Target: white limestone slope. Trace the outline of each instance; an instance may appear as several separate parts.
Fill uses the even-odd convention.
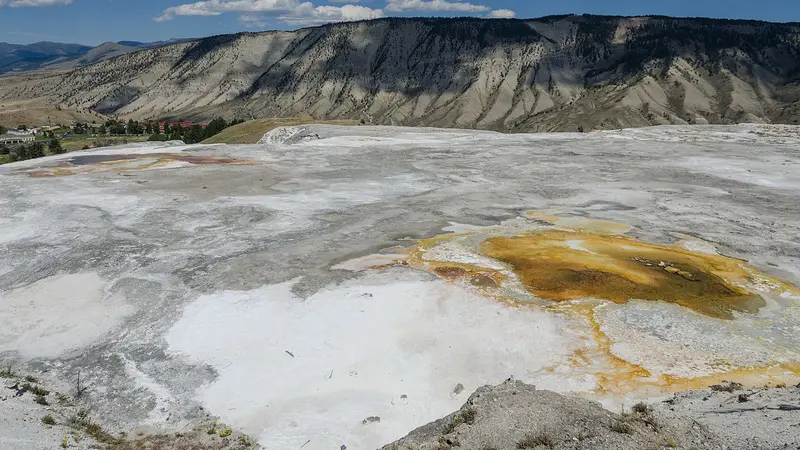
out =
[[[472,390],[491,381],[530,374],[561,362],[580,345],[577,332],[571,332],[567,320],[528,308],[509,308],[442,281],[428,281],[412,274],[388,273],[367,276],[342,285],[326,288],[304,300],[291,293],[292,282],[268,286],[252,291],[231,291],[203,296],[186,307],[182,316],[166,337],[171,352],[217,369],[219,378],[198,392],[202,400],[214,413],[256,435],[266,448],[296,448],[310,441],[304,448],[317,449],[337,448],[343,444],[356,449],[376,448],[412,428],[437,418],[444,411],[458,407]],[[592,384],[559,376],[538,378],[542,388],[582,391]],[[378,415],[380,423],[361,423],[365,418]],[[464,390],[453,391],[460,383]]]
[[[726,127],[665,127],[597,133],[519,134],[418,128],[309,126],[275,131],[257,145],[135,145],[51,157],[0,166],[0,238],[0,369],[8,365],[72,384],[77,372],[92,385],[83,398],[111,430],[130,432],[145,424],[178,433],[189,419],[209,413],[253,435],[268,449],[375,448],[457,408],[476,387],[513,377],[540,387],[587,396],[618,406],[644,396],[662,394],[669,386],[636,379],[615,392],[598,390],[601,375],[614,375],[606,362],[593,359],[602,349],[589,322],[535,299],[509,275],[507,283],[528,306],[509,306],[464,283],[452,283],[410,266],[367,269],[401,259],[417,240],[445,233],[464,233],[427,253],[422,259],[476,265],[511,273],[507,266],[470,250],[484,233],[515,235],[543,225],[528,210],[554,210],[566,229],[588,218],[618,223],[642,241],[658,243],[682,241],[685,248],[743,258],[766,274],[799,284],[800,188],[790,175],[800,162],[798,128],[757,125]],[[595,317],[615,356],[657,374],[696,377],[723,373],[722,363],[741,369],[797,359],[799,298],[777,296],[761,311],[726,321],[657,302],[633,302],[601,308]],[[235,159],[242,164],[146,164],[158,155],[210,155]],[[135,155],[121,164],[70,165],[75,156]],[[361,422],[376,415],[381,422]]]

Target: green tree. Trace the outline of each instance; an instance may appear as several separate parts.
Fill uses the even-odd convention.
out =
[[[7,128],[1,125],[0,126],[0,134],[4,134],[8,132]]]
[[[12,160],[19,161],[20,161],[28,159],[27,148],[27,146],[23,145],[18,147],[11,152]]]
[[[50,154],[61,154],[65,152],[58,139],[54,139],[50,141],[48,145],[48,149]]]
[[[224,119],[219,117],[212,120],[207,126],[205,130],[204,137],[209,138],[217,134],[229,126]]]
[[[171,130],[169,134],[170,138],[170,140],[183,140],[184,130],[180,125],[176,123],[169,129]]]
[[[8,147],[4,144],[0,144],[0,155],[9,155],[11,152],[9,147]]]
[[[143,133],[144,132],[144,128],[141,124],[141,123],[132,119],[131,118],[128,122],[127,127],[127,133],[133,135],[138,135]]]
[[[198,124],[193,124],[184,134],[184,141],[188,144],[201,142],[204,138],[204,133],[205,131],[202,126]]]
[[[18,125],[16,130],[25,131],[28,129],[26,125],[22,124],[24,125]]]
[[[168,135],[170,134],[171,128],[168,121],[167,123],[166,120],[164,124],[163,134]]]
[[[27,150],[28,159],[37,158],[45,156],[45,148],[43,143],[39,141],[34,141]]]
[[[99,127],[98,134],[102,135],[106,135],[107,133],[107,129],[105,125],[102,125]]]

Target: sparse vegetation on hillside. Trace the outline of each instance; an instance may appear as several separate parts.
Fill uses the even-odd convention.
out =
[[[794,24],[664,17],[612,17],[584,15],[552,17],[530,20],[489,20],[462,18],[392,19],[334,24],[276,37],[275,33],[225,35],[129,54],[57,75],[6,77],[0,89],[0,101],[37,101],[68,110],[95,112],[135,119],[164,116],[207,120],[214,117],[288,117],[307,114],[319,119],[351,119],[377,124],[473,127],[509,131],[598,129],[676,123],[730,123],[747,119],[798,123],[796,76],[800,67],[800,29]],[[255,61],[293,60],[292,64],[256,64],[245,70],[235,63],[245,56]]]

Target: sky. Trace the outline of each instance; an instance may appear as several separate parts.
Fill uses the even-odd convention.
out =
[[[42,41],[65,42],[94,45],[109,41],[129,40],[147,42],[249,31],[296,29],[325,23],[381,17],[456,16],[530,18],[556,14],[657,15],[751,19],[784,22],[800,22],[800,1],[796,0],[611,0],[294,0],[208,0],[196,2],[188,0],[0,0],[0,42],[25,44]]]

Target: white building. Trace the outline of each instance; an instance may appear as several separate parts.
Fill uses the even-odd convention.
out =
[[[21,132],[9,130],[6,134],[0,135],[0,144],[16,144],[32,142],[35,140],[35,136],[33,134],[25,132]]]

